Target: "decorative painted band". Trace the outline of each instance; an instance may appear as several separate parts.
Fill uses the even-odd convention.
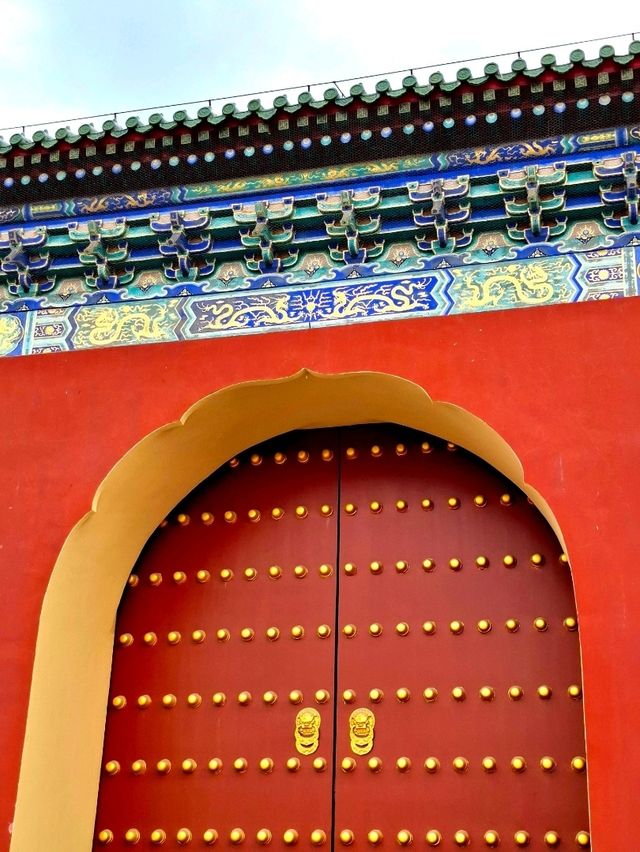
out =
[[[439,316],[634,296],[640,295],[640,248],[628,247],[503,263],[436,269],[418,275],[388,276],[371,282],[356,277],[339,283],[235,293],[171,297],[140,303],[112,303],[106,298],[93,305],[52,308],[0,315],[0,355],[22,355],[207,338],[283,330],[297,330],[376,320]]]
[[[70,216],[96,216],[125,211],[165,207],[182,203],[202,202],[218,198],[258,192],[265,193],[314,184],[323,184],[404,173],[410,174],[417,171],[426,173],[507,163],[613,148],[626,147],[640,142],[640,124],[601,131],[587,132],[492,146],[338,166],[333,166],[261,176],[87,197],[77,197],[23,205],[0,207],[0,224],[47,220]]]

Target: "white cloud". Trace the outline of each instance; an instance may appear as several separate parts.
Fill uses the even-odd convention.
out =
[[[459,0],[453,9],[434,6],[433,0],[197,0],[155,0],[153,16],[146,3],[114,0],[90,10],[85,0],[63,0],[55,5],[48,0],[0,0],[0,126],[59,119],[106,110],[124,110],[141,105],[194,100],[201,97],[230,98],[234,93],[276,88],[285,91],[319,81],[369,78],[367,88],[391,70],[436,66],[452,79],[465,58],[511,51],[511,55],[499,61],[506,70],[518,50],[580,39],[603,37],[601,18],[576,15],[574,4],[555,4],[552,18],[546,5],[504,14],[504,4]],[[612,26],[636,16],[636,0],[618,0]],[[631,35],[614,43],[618,51],[626,51]],[[531,66],[539,64],[540,52],[525,57]],[[570,49],[551,49],[562,62]],[[596,56],[599,42],[587,46],[587,55]],[[472,65],[474,73],[482,73],[484,59]],[[266,93],[261,100],[268,106],[275,95]],[[427,79],[430,69],[418,72],[419,80]],[[325,85],[312,90],[319,96]],[[404,75],[391,77],[393,85]]]
[[[505,14],[503,4],[457,0],[454,14],[436,8],[429,0],[297,0],[238,0],[228,6],[205,0],[185,0],[184,9],[197,10],[190,24],[216,37],[207,76],[215,95],[280,86],[284,89],[322,81],[387,77],[390,71],[400,71],[391,81],[396,84],[408,70],[429,66],[417,75],[422,81],[437,67],[452,79],[458,67],[468,63],[467,57],[492,57],[500,53],[510,53],[497,62],[506,71],[519,51],[538,48],[536,52],[524,55],[530,66],[537,66],[546,45],[595,38],[599,40],[585,48],[588,55],[594,56],[607,33],[602,31],[602,21],[591,16],[577,16],[571,4],[555,6],[552,19],[544,6],[528,14],[527,7],[515,14]],[[636,9],[636,0],[618,0],[612,24],[630,18]],[[624,53],[631,39],[630,34],[614,42],[617,50]],[[571,48],[551,48],[559,61],[566,61]],[[474,73],[481,73],[487,60],[480,59],[470,65]]]
[[[40,9],[34,9],[31,4],[22,0],[0,0],[0,63],[5,81],[10,80],[12,68],[16,66],[25,67],[34,59],[34,53],[38,48],[37,42],[42,29],[43,22]]]

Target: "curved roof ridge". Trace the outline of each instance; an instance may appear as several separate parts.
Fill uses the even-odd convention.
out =
[[[432,93],[449,94],[463,85],[490,89],[493,83],[506,84],[518,76],[535,79],[547,71],[562,76],[581,70],[592,71],[607,62],[624,67],[640,54],[640,40],[632,40],[626,54],[616,54],[614,46],[606,44],[599,49],[598,56],[588,60],[583,49],[572,50],[568,63],[558,63],[553,53],[546,53],[541,57],[539,66],[530,69],[520,54],[512,61],[510,71],[503,72],[494,60],[485,64],[483,75],[475,76],[467,66],[458,67],[454,79],[447,79],[441,71],[431,71],[427,83],[420,83],[412,70],[403,80],[400,87],[394,89],[388,79],[379,79],[369,93],[362,82],[353,83],[347,95],[338,87],[338,83],[350,81],[337,81],[323,92],[322,98],[314,98],[308,88],[298,93],[297,100],[290,102],[286,93],[275,96],[271,107],[263,106],[259,97],[253,97],[247,104],[246,109],[238,109],[234,102],[224,103],[218,112],[212,111],[213,100],[187,102],[170,117],[146,108],[138,111],[151,113],[146,120],[126,111],[115,113],[103,122],[101,127],[95,127],[92,120],[107,116],[103,114],[89,117],[75,129],[67,125],[58,127],[52,137],[47,129],[35,129],[30,137],[24,132],[13,133],[8,140],[0,136],[0,154],[6,154],[16,149],[26,151],[37,145],[50,149],[61,143],[74,144],[83,138],[98,140],[106,136],[121,137],[131,134],[145,134],[155,129],[189,128],[204,122],[216,125],[229,120],[243,121],[254,117],[267,120],[280,112],[291,113],[306,107],[320,111],[332,104],[343,108],[359,98],[369,101],[384,97],[395,99],[411,90],[423,97]],[[184,107],[202,105],[192,116]],[[118,115],[124,120],[124,125],[117,124]]]

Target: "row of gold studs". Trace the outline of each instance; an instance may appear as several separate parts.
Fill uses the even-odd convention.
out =
[[[189,828],[180,828],[175,835],[178,845],[185,846],[190,844],[195,836]],[[124,841],[129,845],[137,845],[142,838],[141,832],[136,828],[130,828],[124,832]],[[310,840],[313,846],[320,846],[326,844],[327,834],[322,829],[314,829],[310,835]],[[153,845],[163,845],[168,836],[166,831],[158,828],[153,830],[148,837]],[[255,833],[256,841],[261,845],[268,845],[271,841],[273,836],[271,831],[266,828],[261,828]],[[242,828],[234,828],[229,833],[229,839],[232,844],[237,845],[244,843],[246,835]],[[294,829],[288,829],[281,835],[285,845],[297,845],[299,838],[299,833]],[[202,838],[206,845],[213,845],[217,842],[219,835],[217,830],[210,828],[203,831]],[[113,842],[115,835],[110,829],[103,829],[98,834],[98,842],[102,845],[107,845]]]
[[[354,447],[347,447],[344,452],[344,457],[350,461],[359,457],[359,451]],[[295,458],[299,463],[307,463],[311,457],[310,453],[305,450],[301,450],[296,453]],[[249,457],[249,461],[252,466],[260,466],[265,458],[259,453],[254,453]],[[320,450],[320,458],[324,461],[331,461],[334,457],[334,451],[328,448]],[[286,454],[280,451],[273,454],[273,461],[279,465],[286,463],[288,458]],[[403,443],[397,443],[395,447],[395,455],[404,457],[408,452],[408,446]],[[380,458],[383,454],[383,448],[377,444],[373,444],[370,449],[370,455],[374,458]],[[420,444],[420,454],[429,454],[435,449],[433,445],[425,441]],[[239,467],[240,461],[236,456],[229,461],[229,467],[235,468]],[[455,451],[458,446],[449,442],[446,446],[449,451]]]
[[[243,642],[251,642],[255,637],[255,631],[248,626],[239,630],[239,636]],[[132,633],[122,633],[118,638],[118,642],[121,647],[131,647],[135,641]],[[207,637],[206,630],[199,629],[191,632],[191,640],[198,645],[204,642]],[[300,640],[305,636],[305,628],[301,625],[293,625],[290,630],[291,639]],[[182,640],[181,631],[168,631],[167,638],[168,645],[178,645]],[[322,639],[328,638],[332,632],[331,627],[327,624],[321,624],[316,629],[316,635]],[[279,628],[273,626],[266,629],[265,634],[266,638],[271,641],[277,641],[280,637],[281,633]],[[217,642],[226,642],[230,640],[231,634],[227,628],[219,628],[215,634]],[[157,644],[158,636],[154,631],[148,631],[143,636],[143,644],[153,646]]]
[[[462,756],[457,756],[451,760],[451,768],[458,773],[466,773],[470,768],[470,763],[468,759]],[[539,758],[538,765],[541,770],[547,773],[555,771],[558,765],[555,759],[548,755]],[[441,761],[436,757],[431,756],[424,759],[423,768],[427,773],[434,774],[441,769]],[[497,771],[498,763],[494,756],[485,756],[480,762],[481,769],[488,774]],[[523,756],[514,756],[509,763],[511,770],[519,774],[527,770],[527,762]],[[583,773],[586,767],[586,759],[581,756],[575,756],[570,762],[570,769],[577,773]],[[372,772],[376,773],[383,770],[383,762],[381,758],[373,756],[367,759],[367,768]],[[410,758],[403,756],[396,760],[395,767],[400,772],[408,772],[412,766]],[[346,757],[341,762],[341,770],[346,773],[353,772],[356,768],[356,760],[351,757]]]
[[[533,619],[532,626],[536,632],[545,633],[549,628],[549,620],[540,616]],[[448,626],[450,632],[454,635],[463,635],[465,628],[465,623],[460,620],[452,620]],[[480,633],[486,635],[492,631],[493,625],[489,619],[480,619],[476,625],[476,630]],[[436,621],[428,620],[421,625],[422,632],[426,635],[434,635],[437,631]],[[410,634],[410,625],[406,622],[398,622],[394,627],[394,632],[401,637]],[[514,633],[520,630],[520,621],[516,619],[507,619],[504,625],[507,632]],[[369,625],[368,631],[371,636],[378,637],[383,634],[384,628],[380,623],[375,622]],[[357,633],[357,625],[347,624],[341,629],[346,638],[353,638]],[[576,618],[568,617],[563,620],[563,626],[571,633],[577,629]]]
[[[161,572],[151,572],[148,577],[148,583],[153,587],[159,587],[163,581],[163,576]],[[196,582],[202,584],[209,582],[212,574],[207,570],[198,570],[195,575]],[[182,585],[187,581],[188,575],[183,571],[176,571],[170,576],[176,585]],[[273,579],[278,579],[283,576],[283,569],[279,566],[273,565],[268,568],[268,576]],[[242,570],[242,576],[249,581],[255,580],[259,572],[253,567],[248,567]],[[295,565],[292,572],[295,577],[301,579],[308,575],[308,568],[303,565]],[[333,575],[333,566],[325,563],[319,566],[318,572],[321,577],[327,577]],[[219,577],[223,582],[228,582],[235,577],[233,570],[226,568],[220,570]],[[140,580],[139,574],[132,574],[128,579],[128,586],[133,587],[138,587]]]
[[[457,756],[451,760],[451,768],[458,773],[466,773],[470,767],[470,761],[462,756]],[[555,771],[558,765],[553,757],[546,755],[539,759],[538,766],[542,771],[547,773]],[[434,774],[441,769],[441,762],[437,757],[431,756],[424,759],[423,768],[429,774]],[[519,774],[527,770],[527,762],[523,756],[514,756],[509,763],[511,770]],[[480,762],[481,769],[487,773],[494,773],[499,766],[494,756],[485,756]],[[268,774],[274,770],[276,764],[271,757],[262,757],[256,765],[260,772]],[[198,768],[197,762],[190,757],[179,762],[179,769],[186,774],[193,774]],[[103,767],[106,775],[115,776],[122,771],[122,764],[116,760],[108,760]],[[131,762],[130,771],[135,775],[144,775],[147,771],[147,762],[141,758]],[[571,770],[577,773],[583,773],[586,768],[586,759],[581,756],[574,756],[569,765]],[[155,768],[158,774],[167,775],[172,771],[173,765],[169,759],[163,758],[156,763]],[[412,769],[412,762],[409,757],[401,756],[395,762],[395,768],[404,774]],[[353,773],[357,767],[357,761],[351,756],[342,759],[340,766],[343,773]],[[367,759],[366,765],[369,771],[377,773],[383,770],[383,760],[374,756]],[[245,773],[249,768],[249,761],[243,757],[238,757],[232,763],[232,769],[237,773]],[[207,768],[212,774],[219,774],[223,769],[223,761],[219,758],[213,758],[208,761]],[[298,772],[302,764],[298,757],[291,757],[283,764],[288,772]],[[322,757],[317,757],[310,763],[315,772],[323,772],[327,767],[327,760]]]
[[[518,701],[524,699],[525,691],[521,686],[513,685],[507,689],[507,697],[513,701]],[[478,697],[484,701],[493,701],[496,696],[496,692],[492,686],[483,686],[478,689]],[[457,702],[464,702],[467,698],[467,692],[463,686],[454,686],[450,691],[450,697]],[[543,700],[549,700],[553,694],[553,688],[547,684],[543,684],[536,688],[536,695]],[[566,690],[567,696],[575,700],[581,698],[582,692],[580,684],[570,684]],[[438,699],[439,695],[438,689],[434,687],[428,687],[423,690],[423,698],[430,703]],[[369,700],[373,703],[381,703],[384,699],[384,692],[380,689],[376,688],[369,691]],[[394,695],[399,702],[405,702],[411,699],[410,691],[405,688],[399,688]],[[346,703],[353,703],[357,699],[354,690],[345,690],[342,694],[342,700]]]
[[[446,563],[449,569],[457,572],[463,569],[463,561],[458,557],[451,557]],[[148,577],[148,583],[153,587],[159,587],[163,581],[162,572],[151,572]],[[292,572],[296,578],[302,579],[308,576],[310,570],[304,565],[294,565]],[[518,560],[514,554],[507,554],[501,558],[503,566],[510,569],[516,567]],[[474,558],[474,566],[483,570],[490,566],[490,559],[485,555],[480,555]],[[282,566],[272,565],[266,570],[270,579],[280,579],[283,575]],[[258,577],[258,570],[250,565],[241,572],[245,580],[252,581]],[[368,566],[371,574],[380,575],[384,569],[384,563],[374,559]],[[211,572],[203,569],[196,572],[195,577],[196,581],[201,584],[209,582],[211,578]],[[432,558],[425,558],[420,565],[424,571],[431,574],[436,568],[436,561]],[[405,574],[411,565],[407,560],[397,560],[394,564],[395,571],[399,574]],[[183,585],[189,576],[183,571],[176,571],[170,576],[176,585]],[[224,568],[219,571],[219,578],[224,582],[230,582],[235,576],[233,569]],[[333,568],[331,564],[324,563],[318,567],[318,574],[322,577],[333,576]],[[357,574],[357,565],[351,561],[343,564],[344,575],[351,576]],[[540,567],[544,562],[544,556],[538,553],[533,553],[529,561],[533,567]],[[133,573],[128,579],[128,587],[137,587],[141,581],[139,575]]]
[[[235,510],[225,510],[222,515],[222,520],[229,524],[235,523],[241,518]],[[263,517],[263,512],[256,508],[250,508],[247,512],[247,519],[253,523],[259,523]],[[296,505],[293,514],[297,519],[306,519],[309,515],[309,507],[302,505]],[[191,523],[192,517],[187,513],[181,512],[174,517],[178,525],[185,527]],[[454,510],[461,508],[462,502],[458,496],[451,496],[446,499],[446,504],[449,509]],[[478,494],[473,499],[473,505],[477,508],[485,508],[489,502],[485,494]],[[270,517],[274,520],[281,520],[287,513],[283,507],[275,507],[270,510]],[[208,526],[214,523],[215,517],[213,513],[206,511],[200,514],[200,520],[203,524]],[[397,499],[393,505],[397,512],[404,513],[409,509],[409,503],[403,499]],[[374,514],[380,514],[383,510],[383,502],[376,500],[369,502],[369,510]],[[423,511],[432,511],[435,507],[435,502],[429,498],[423,498],[420,502],[420,506]],[[500,506],[507,507],[514,503],[511,494],[505,493],[500,496],[498,502]],[[334,506],[323,503],[320,507],[320,514],[324,517],[331,517],[334,513]],[[348,502],[343,505],[343,511],[348,515],[357,515],[358,507],[352,502]],[[168,521],[161,522],[161,527],[166,527]]]
[[[175,694],[169,693],[162,696],[160,702],[163,707],[169,709],[177,706],[178,700]],[[202,705],[202,695],[198,693],[189,693],[186,698],[186,703],[189,707],[196,708]],[[219,707],[224,706],[228,700],[225,692],[216,692],[211,697],[212,705]],[[301,690],[291,690],[288,695],[288,701],[294,705],[302,704],[304,697]],[[326,704],[330,698],[330,692],[324,689],[319,689],[314,694],[314,700],[319,704]],[[243,691],[237,694],[237,703],[243,706],[250,704],[254,698],[249,691]],[[262,700],[265,705],[274,705],[278,700],[278,694],[270,690],[263,693]],[[153,699],[147,693],[136,698],[136,705],[143,709],[152,705]],[[112,699],[112,706],[119,711],[127,706],[126,696],[118,695]]]
[[[477,568],[484,570],[492,564],[490,558],[485,555],[478,555],[473,560],[473,564]],[[460,571],[465,565],[460,557],[450,557],[445,563],[447,567],[453,571]],[[515,554],[505,554],[501,560],[503,566],[510,569],[515,568],[519,562]],[[426,558],[421,561],[420,566],[425,572],[430,573],[436,569],[436,561],[432,558]],[[545,557],[539,553],[533,553],[529,559],[529,564],[533,567],[541,567],[545,562]],[[374,559],[368,566],[372,574],[382,574],[384,567],[383,562]],[[404,573],[410,568],[410,563],[405,560],[399,560],[393,563],[396,573]],[[353,575],[357,573],[357,566],[350,561],[343,564],[343,572],[348,575]]]
[[[501,837],[498,831],[489,828],[482,836],[485,845],[491,849],[500,845]],[[395,842],[400,846],[411,846],[414,841],[414,834],[408,829],[402,829],[395,835]],[[444,838],[438,829],[428,829],[425,835],[425,842],[432,847],[439,846]],[[457,830],[453,836],[453,841],[457,847],[468,847],[471,842],[471,835],[465,830]],[[512,836],[517,847],[528,847],[531,841],[531,834],[525,830],[518,830]],[[321,829],[314,829],[308,837],[313,846],[323,846],[327,841],[327,833]],[[274,837],[272,831],[267,828],[260,828],[255,835],[256,842],[261,845],[269,845]],[[290,828],[283,831],[282,838],[284,845],[296,845],[301,839],[297,830]],[[366,835],[368,844],[375,847],[383,843],[384,835],[380,829],[370,829]],[[125,830],[124,841],[129,845],[137,845],[143,836],[136,827]],[[194,836],[189,828],[180,828],[175,835],[179,845],[190,845]],[[228,839],[234,845],[243,844],[247,836],[243,828],[234,828],[229,832]],[[560,834],[555,831],[547,831],[544,835],[544,844],[551,849],[560,846]],[[352,846],[355,840],[355,833],[349,829],[342,829],[337,836],[342,846]],[[153,830],[148,837],[153,845],[163,845],[168,836],[166,831],[158,828]],[[573,839],[578,848],[588,848],[590,844],[590,834],[586,831],[578,831]],[[220,836],[217,830],[209,828],[203,832],[202,838],[206,845],[214,845]],[[103,845],[107,845],[114,841],[114,833],[108,829],[104,829],[98,833],[98,842]]]
[[[156,763],[156,771],[161,775],[166,775],[170,773],[173,767],[172,762],[168,758],[163,758]],[[193,774],[198,768],[197,762],[191,758],[187,758],[179,764],[181,771],[186,774]],[[239,757],[232,762],[232,767],[235,772],[241,774],[246,772],[250,766],[247,758]],[[272,758],[264,757],[258,763],[258,767],[261,772],[267,774],[273,771],[275,764]],[[131,764],[131,772],[136,775],[144,775],[147,770],[146,760],[138,759]],[[109,760],[104,767],[105,773],[111,776],[117,775],[121,770],[121,764],[116,760]],[[223,768],[223,761],[219,758],[213,758],[208,761],[207,768],[212,774],[219,774]],[[323,772],[328,768],[327,759],[319,756],[314,758],[311,764],[314,771]],[[302,764],[299,758],[293,757],[287,760],[285,764],[287,771],[296,772],[300,770]]]
[[[518,685],[511,685],[507,691],[508,698],[513,701],[521,701],[525,695],[524,689]],[[492,686],[482,686],[478,691],[478,697],[484,701],[493,701],[497,694]],[[463,686],[454,686],[450,691],[451,698],[457,702],[464,702],[468,696]],[[198,708],[203,704],[202,694],[196,692],[187,694],[186,703],[189,707]],[[426,702],[431,703],[438,699],[440,693],[436,687],[426,687],[421,694]],[[548,701],[553,695],[553,688],[546,684],[541,684],[536,691],[537,697]],[[169,693],[162,696],[160,703],[164,708],[171,709],[177,705],[178,700],[175,694]],[[566,690],[567,696],[574,700],[582,698],[582,690],[580,684],[569,684]],[[246,690],[238,693],[236,701],[241,706],[248,706],[253,700],[252,693]],[[409,689],[402,687],[396,690],[395,697],[401,704],[411,700],[411,693]],[[377,704],[382,702],[385,696],[383,690],[375,688],[369,691],[368,697],[371,702]],[[328,703],[331,694],[323,688],[314,692],[314,700],[319,704]],[[137,697],[136,702],[137,707],[144,709],[152,706],[153,700],[150,695],[144,694]],[[270,689],[262,695],[263,703],[270,706],[278,702],[278,694]],[[213,705],[218,707],[225,706],[228,696],[223,692],[215,692],[211,699]],[[121,710],[127,706],[127,698],[123,695],[115,695],[111,702],[114,709]],[[288,695],[288,701],[295,705],[302,703],[304,696],[301,690],[292,690]],[[347,704],[355,703],[357,696],[353,689],[345,689],[341,695],[342,701]]]
[[[490,633],[494,624],[488,619],[480,619],[476,625],[476,630],[483,635]],[[252,642],[256,637],[255,629],[245,626],[239,632],[239,638],[245,642]],[[409,623],[402,621],[394,625],[394,634],[403,637],[409,635],[411,629]],[[546,632],[549,628],[549,620],[538,616],[531,624],[537,632]],[[133,634],[126,632],[119,635],[118,643],[122,648],[131,647],[135,642]],[[426,635],[434,635],[437,631],[437,623],[431,619],[421,624],[421,631]],[[196,629],[189,634],[193,643],[200,644],[206,640],[208,634],[202,629]],[[449,623],[449,631],[454,635],[464,634],[465,624],[459,620],[454,620]],[[152,630],[143,634],[142,641],[147,646],[155,646],[158,641],[158,634]],[[316,635],[322,639],[330,638],[333,629],[327,624],[321,624],[316,629]],[[293,625],[290,630],[291,639],[300,640],[305,636],[305,628],[301,625]],[[171,645],[178,645],[183,639],[181,632],[173,630],[167,633],[167,642]],[[380,623],[374,622],[368,626],[368,633],[373,637],[380,637],[385,629]],[[277,641],[281,635],[279,627],[271,626],[265,630],[265,636],[270,641]],[[232,635],[227,628],[216,629],[215,637],[218,642],[228,642]],[[358,630],[357,626],[350,623],[343,626],[342,633],[347,638],[356,637]],[[514,633],[520,629],[520,622],[516,619],[508,619],[504,625],[507,632]],[[577,620],[571,616],[563,619],[563,626],[570,632],[577,630]]]

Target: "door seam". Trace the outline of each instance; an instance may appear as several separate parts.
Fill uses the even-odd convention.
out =
[[[330,825],[331,837],[331,852],[335,852],[336,804],[336,782],[338,768],[337,764],[338,714],[339,655],[338,651],[339,633],[340,580],[341,526],[341,514],[340,510],[342,486],[342,430],[338,430],[337,435],[336,449],[337,457],[336,505],[336,546],[335,563],[336,591],[334,615],[334,655],[333,678],[333,700],[332,704],[333,712],[332,770],[331,789],[331,821]]]

